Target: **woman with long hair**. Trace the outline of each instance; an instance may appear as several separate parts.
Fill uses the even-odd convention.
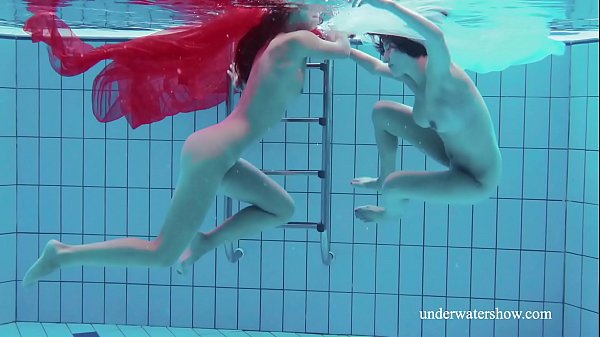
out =
[[[237,44],[234,69],[240,82],[246,85],[239,102],[232,113],[220,123],[198,131],[189,136],[183,145],[179,178],[160,236],[150,241],[133,238],[125,238],[83,245],[68,245],[55,240],[49,241],[37,262],[30,268],[22,281],[27,286],[60,267],[83,265],[114,266],[170,266],[181,258],[183,268],[188,267],[205,253],[225,242],[235,240],[284,223],[293,215],[295,205],[289,194],[270,178],[241,157],[244,150],[257,141],[282,118],[289,102],[299,95],[303,86],[307,57],[330,58],[347,58],[351,50],[347,37],[333,32],[326,41],[312,31],[319,24],[320,14],[308,7],[278,5],[259,10],[259,15],[251,14],[256,21]],[[177,112],[198,108],[196,96],[214,105],[223,100],[224,85],[220,82],[204,85],[199,89],[197,83],[205,83],[204,79],[188,72],[192,69],[204,73],[214,65],[206,59],[200,63],[194,62],[206,50],[219,52],[224,40],[236,39],[235,33],[224,34],[222,29],[211,31],[209,25],[195,31],[182,29],[133,41],[124,48],[91,50],[71,36],[51,40],[53,30],[47,28],[49,23],[60,24],[57,19],[46,16],[31,18],[43,23],[30,22],[29,28],[35,37],[52,45],[52,56],[62,62],[52,62],[56,70],[74,73],[110,57],[114,66],[106,68],[95,91],[96,97],[109,98],[107,105],[100,98],[95,109],[96,116],[108,121],[125,116],[133,126],[155,121]],[[211,206],[219,189],[230,196],[250,204],[209,233],[199,233],[199,227]],[[208,30],[220,36],[212,36],[213,48],[204,41],[192,40]],[[209,59],[221,65],[218,71],[224,77],[223,61],[214,57]],[[131,94],[140,94],[140,87],[149,90],[150,95],[139,97]],[[238,17],[229,24],[248,25]],[[152,115],[140,110],[145,107],[156,110]],[[190,62],[185,64],[180,61],[187,57]],[[226,20],[223,16],[214,20]]]

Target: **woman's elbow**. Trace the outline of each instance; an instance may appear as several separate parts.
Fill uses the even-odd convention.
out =
[[[343,55],[347,58],[351,56],[352,52],[352,48],[349,43],[345,43],[342,51]]]

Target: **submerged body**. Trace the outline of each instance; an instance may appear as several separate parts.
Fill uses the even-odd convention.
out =
[[[426,37],[424,44],[403,38],[393,37],[382,37],[382,50],[386,64],[362,52],[354,51],[351,56],[362,66],[373,73],[392,78],[405,83],[415,94],[414,107],[390,101],[381,101],[376,104],[373,111],[373,118],[376,139],[381,161],[379,178],[362,177],[352,181],[355,186],[382,190],[383,207],[370,205],[360,207],[355,210],[357,217],[365,221],[378,221],[402,216],[406,201],[413,199],[425,201],[448,203],[473,203],[489,197],[498,184],[501,173],[501,157],[489,112],[475,85],[464,71],[452,63],[442,32],[432,23],[423,17],[389,1],[381,0],[370,0],[370,4],[391,11],[406,20],[407,24]],[[415,146],[440,163],[449,170],[416,172],[396,171],[395,164],[399,137]]]
[[[160,234],[156,239],[150,241],[133,238],[127,238],[83,245],[66,245],[54,240],[48,243],[41,257],[29,270],[22,281],[27,286],[58,268],[75,265],[130,266],[169,266],[181,259],[182,272],[204,254],[226,241],[231,241],[286,222],[294,213],[294,203],[289,194],[274,181],[249,163],[241,158],[242,152],[259,139],[273,126],[281,120],[290,101],[300,94],[304,82],[305,58],[311,56],[332,58],[349,56],[350,47],[346,38],[333,33],[334,41],[325,41],[308,31],[318,25],[318,17],[309,11],[296,9],[288,14],[276,17],[286,21],[282,31],[263,45],[250,64],[252,69],[238,106],[224,121],[210,127],[197,131],[188,137],[182,149],[180,174],[173,198]],[[198,229],[211,206],[219,189],[229,196],[251,204],[208,233],[199,233]],[[262,23],[268,26],[271,18],[267,16]]]
[[[415,94],[415,101],[412,112],[415,124],[422,128],[430,128],[442,141],[445,152],[446,158],[441,157],[440,162],[452,169],[464,171],[471,175],[482,184],[496,184],[499,174],[500,154],[492,121],[487,107],[482,97],[468,75],[461,69],[452,66],[451,72],[443,78],[428,78],[425,88],[413,87],[409,85]]]

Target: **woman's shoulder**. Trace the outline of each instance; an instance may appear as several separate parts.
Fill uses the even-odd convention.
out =
[[[284,32],[277,35],[271,42],[271,44],[290,44],[306,42],[312,40],[318,39],[318,37],[313,33],[309,31],[305,30],[297,30],[299,31],[288,32]]]
[[[304,59],[305,55],[303,46],[310,44],[312,39],[317,39],[318,37],[309,31],[300,30],[296,31],[283,33],[278,34],[269,44],[266,50],[267,50],[271,56],[278,56],[288,58],[293,58],[297,56]]]
[[[447,72],[443,73],[438,73],[433,79],[433,81],[429,81],[433,78],[428,78],[428,83],[434,82],[433,84],[443,90],[455,92],[456,94],[460,94],[462,92],[468,91],[474,86],[474,82],[466,72],[466,71],[459,67],[452,64]]]

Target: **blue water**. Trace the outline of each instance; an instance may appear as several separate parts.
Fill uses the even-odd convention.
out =
[[[168,269],[74,267],[54,273],[32,288],[22,288],[19,282],[47,240],[54,238],[70,243],[85,243],[126,236],[152,238],[159,232],[178,172],[180,150],[185,138],[195,130],[215,123],[225,117],[226,107],[182,115],[133,130],[122,119],[105,125],[97,122],[91,112],[91,84],[101,65],[81,76],[61,78],[50,68],[45,48],[25,39],[0,38],[0,212],[3,220],[0,226],[0,323],[27,322],[99,323],[370,336],[521,337],[586,337],[598,335],[598,42],[570,45],[566,53],[526,66],[513,67],[501,73],[471,74],[491,112],[504,162],[502,181],[493,198],[472,206],[413,203],[402,222],[368,225],[354,219],[352,210],[357,206],[378,201],[378,195],[350,187],[352,177],[376,174],[378,161],[370,114],[372,105],[381,98],[412,104],[414,99],[408,88],[370,75],[348,60],[333,63],[333,154],[331,206],[331,240],[335,259],[329,267],[321,262],[318,232],[313,229],[274,229],[238,242],[246,254],[237,264],[228,261],[222,248],[200,259],[189,277],[182,277]],[[320,169],[322,133],[318,125],[281,123],[246,153],[245,158],[263,170]],[[274,177],[295,198],[297,209],[293,221],[319,221],[320,189],[318,177]],[[494,310],[549,311],[552,320],[486,319],[421,320],[419,310]],[[323,96],[321,72],[311,69],[302,96],[288,109],[288,117],[320,116]],[[442,169],[409,144],[401,144],[397,166],[404,170]],[[219,196],[202,229],[211,229],[223,220],[223,199]],[[365,51],[374,52],[371,46],[361,46]],[[149,329],[138,335],[153,336]]]

